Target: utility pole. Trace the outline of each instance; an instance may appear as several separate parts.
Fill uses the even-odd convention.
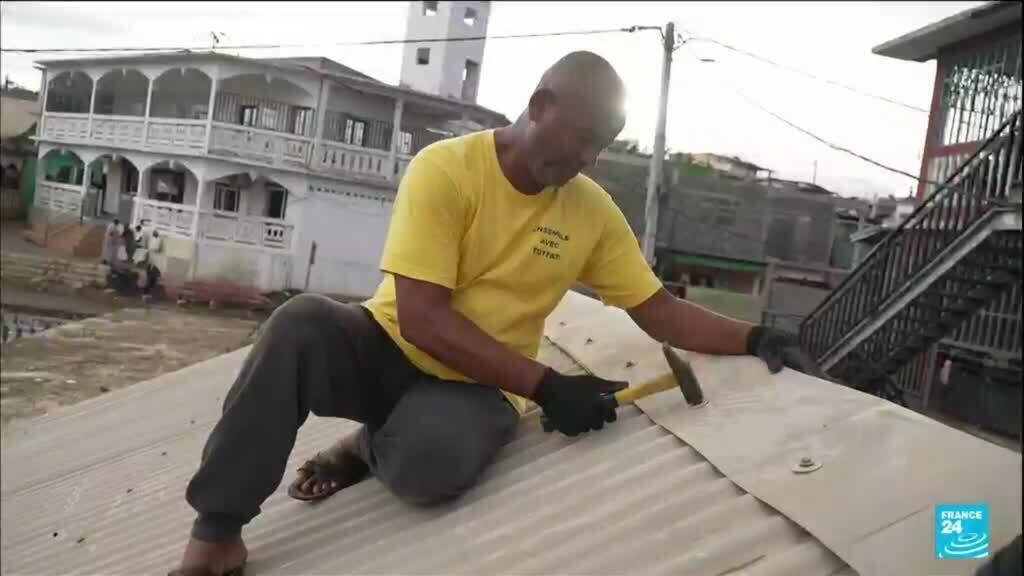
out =
[[[817,160],[814,160],[813,165],[812,184],[816,184],[817,163]]]
[[[642,247],[645,258],[649,264],[653,265],[656,241],[660,190],[662,181],[663,164],[665,152],[665,137],[667,113],[667,105],[671,71],[672,55],[675,48],[675,40],[674,23],[670,22],[665,25],[663,36],[663,56],[659,110],[653,152],[650,165],[646,194],[645,219]]]

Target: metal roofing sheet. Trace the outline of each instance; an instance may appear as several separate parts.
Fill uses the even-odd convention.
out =
[[[289,499],[281,486],[244,533],[250,552],[249,574],[455,574],[820,574],[853,573],[839,558],[794,523],[740,489],[693,450],[634,408],[620,410],[620,421],[601,432],[577,439],[542,433],[535,414],[526,417],[515,440],[506,447],[480,484],[457,502],[425,510],[401,504],[371,479],[312,506]],[[29,422],[13,424],[3,431],[2,562],[3,574],[162,574],[178,560],[193,514],[183,498],[185,485],[196,467],[203,442],[218,417],[220,400],[248,350],[244,349]],[[352,428],[353,423],[312,417],[300,432],[288,469]],[[541,358],[565,370],[572,370],[572,362],[547,345]]]
[[[702,384],[706,407],[690,409],[678,391],[668,391],[640,400],[637,405],[656,422],[683,439],[734,482],[799,524],[864,575],[973,573],[982,560],[950,560],[935,557],[935,506],[945,503],[985,502],[989,507],[987,539],[995,551],[1021,533],[1021,455],[945,425],[880,398],[788,369],[771,376],[762,362],[752,357],[735,358],[689,354],[693,369]],[[567,298],[548,319],[546,333],[559,348],[595,374],[636,384],[669,372],[659,344],[641,331],[625,312],[585,298]],[[816,467],[807,471],[798,465],[807,456]]]

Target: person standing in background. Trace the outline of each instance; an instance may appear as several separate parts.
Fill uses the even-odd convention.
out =
[[[130,264],[134,255],[136,244],[136,240],[135,231],[129,226],[125,226],[124,231],[122,236],[123,238],[125,249],[125,260]]]
[[[118,235],[118,229],[120,223],[118,219],[115,219],[108,224],[105,231],[101,255],[101,260],[103,264],[111,264],[116,257],[117,249],[117,244],[116,240]]]

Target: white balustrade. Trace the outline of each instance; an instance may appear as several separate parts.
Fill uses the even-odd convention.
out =
[[[150,118],[148,130],[146,137],[146,148],[183,152],[200,152],[205,149],[206,137],[206,122],[202,120],[158,118]]]
[[[331,173],[346,175],[357,175],[388,180],[392,170],[389,153],[385,151],[355,146],[334,142],[320,141],[316,150],[313,165],[315,169]]]
[[[144,141],[145,119],[141,117],[125,116],[95,116],[92,125],[91,140],[112,144],[140,144]]]
[[[82,191],[79,185],[43,181],[38,184],[34,201],[35,205],[48,208],[55,211],[71,214],[80,214],[82,205]]]
[[[218,211],[204,211],[200,213],[199,234],[201,238],[226,242],[230,242],[243,245],[285,250],[290,248],[293,226],[282,220],[267,218],[239,216],[233,213]]]
[[[202,120],[159,118],[149,118],[148,126],[144,117],[95,115],[90,126],[89,114],[52,113],[48,112],[42,116],[41,138],[57,141],[111,145],[138,149],[185,153],[204,152],[206,142],[206,122]]]
[[[244,159],[279,168],[307,168],[330,175],[359,177],[398,182],[405,171],[412,156],[399,154],[392,162],[388,151],[328,141],[315,141],[306,137],[213,121],[209,142],[211,155]],[[47,113],[42,116],[42,138],[73,143],[92,143],[147,151],[202,155],[207,152],[207,124],[205,120],[94,115],[90,123],[89,114]]]
[[[284,249],[288,249],[290,246],[292,227],[282,223],[264,222],[262,242],[264,246]]]
[[[404,174],[413,156],[403,155],[398,155],[396,159],[397,167],[397,172],[395,176],[396,182],[400,181]]]
[[[235,230],[237,221],[237,217],[225,215],[223,216],[219,213],[213,213],[203,212],[200,214],[199,231],[201,237],[225,241],[233,241],[235,236]]]
[[[87,141],[89,136],[89,115],[73,113],[55,113],[47,112],[43,116],[41,135],[45,138],[66,141]]]
[[[239,157],[266,163],[272,165],[287,165],[304,166],[311,146],[311,140],[304,137],[241,126],[218,123],[213,124],[210,148],[211,154]]]
[[[191,237],[191,229],[196,207],[187,205],[165,202],[135,197],[135,208],[133,214],[133,223],[137,225],[151,226],[166,234],[182,237]]]

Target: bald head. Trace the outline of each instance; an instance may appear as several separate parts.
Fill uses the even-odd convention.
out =
[[[528,108],[516,124],[524,132],[525,153],[535,180],[546,185],[562,185],[586,167],[594,163],[601,150],[613,141],[623,127],[625,120],[623,109],[624,87],[622,80],[608,61],[593,52],[577,51],[565,55],[552,65],[542,76],[530,99]]]
[[[624,91],[623,82],[610,63],[602,57],[592,52],[584,51],[576,51],[566,55],[553,64],[542,76],[535,90],[549,90],[560,98],[581,99],[585,98],[606,100],[612,106],[620,102]]]

